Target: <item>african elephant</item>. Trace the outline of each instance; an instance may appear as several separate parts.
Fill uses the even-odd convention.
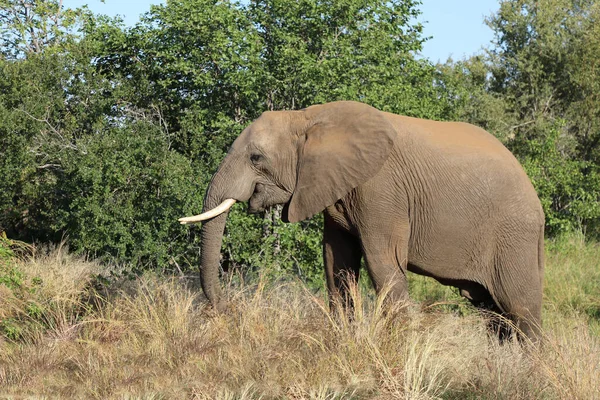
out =
[[[387,113],[358,102],[342,101],[312,106],[302,110],[265,112],[242,132],[234,142],[208,186],[202,215],[179,219],[182,224],[206,220],[201,229],[201,281],[204,292],[213,306],[220,307],[219,259],[223,233],[228,210],[233,203],[249,201],[248,212],[259,212],[278,203],[284,205],[282,219],[297,223],[324,210],[323,257],[330,300],[345,296],[345,277],[358,277],[362,257],[377,292],[388,285],[392,299],[407,299],[407,271],[432,277],[443,284],[457,287],[462,295],[476,305],[490,308],[510,318],[526,336],[536,340],[541,323],[542,286],[544,262],[544,214],[533,186],[517,160],[496,138],[482,129],[466,123],[430,121]]]

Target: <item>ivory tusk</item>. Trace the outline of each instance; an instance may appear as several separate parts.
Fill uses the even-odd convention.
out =
[[[230,209],[236,201],[235,199],[227,199],[216,207],[203,213],[199,215],[188,217],[180,218],[178,221],[182,224],[189,224],[201,222],[215,217]]]

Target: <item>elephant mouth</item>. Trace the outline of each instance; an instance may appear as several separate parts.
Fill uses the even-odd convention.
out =
[[[264,195],[265,189],[263,184],[257,183],[255,186],[253,193],[249,200],[248,205],[248,212],[251,214],[256,214],[265,211],[267,207],[265,206],[264,201],[261,200]]]
[[[291,200],[291,194],[287,191],[276,185],[261,183],[256,183],[253,193],[248,202],[248,213],[253,214],[261,213],[276,205],[280,204],[285,206]]]

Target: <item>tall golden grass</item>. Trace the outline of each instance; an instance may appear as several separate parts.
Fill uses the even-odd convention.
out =
[[[12,321],[20,329],[14,338],[0,337],[0,398],[261,399],[600,399],[600,340],[593,308],[600,297],[600,281],[581,289],[583,283],[600,276],[600,247],[571,241],[550,250],[548,257],[544,336],[544,345],[538,349],[527,349],[513,341],[502,345],[488,336],[483,318],[477,313],[428,305],[403,307],[376,300],[354,287],[355,308],[351,316],[330,315],[324,295],[312,293],[299,282],[272,285],[264,280],[250,286],[227,287],[228,309],[219,315],[204,305],[196,280],[147,274],[134,280],[99,286],[97,276],[106,270],[94,263],[70,256],[60,249],[49,255],[18,262],[29,289],[20,292],[0,286],[0,321]],[[418,283],[420,292],[425,292],[430,282]],[[452,297],[443,299],[443,303],[459,302]]]

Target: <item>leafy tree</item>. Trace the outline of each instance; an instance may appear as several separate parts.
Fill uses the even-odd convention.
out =
[[[99,72],[96,61],[100,43],[84,34],[95,26],[120,30],[118,23],[105,18],[96,18],[84,10],[63,10],[57,0],[32,3],[4,2],[1,15],[18,15],[26,19],[2,19],[3,27],[9,32],[2,43],[4,58],[0,59],[0,142],[2,154],[0,160],[0,231],[7,231],[10,236],[30,241],[55,242],[68,238],[71,249],[123,263],[166,267],[181,263],[193,244],[188,231],[174,223],[184,208],[197,208],[197,187],[190,162],[172,149],[170,135],[162,119],[162,111],[151,104],[146,108],[133,107],[130,99],[137,96],[135,88],[126,81]],[[77,21],[61,19],[62,14],[77,17]],[[21,28],[24,22],[30,24],[24,32]],[[26,10],[18,13],[21,4]]]
[[[0,24],[3,28],[0,37],[0,54],[9,59],[22,58],[29,54],[40,54],[48,48],[65,41],[72,40],[76,26],[83,14],[88,14],[85,8],[79,9],[64,9],[61,1],[11,0],[0,0]]]
[[[437,66],[440,75],[439,82],[445,86],[449,92],[452,103],[451,109],[453,114],[451,119],[470,122],[491,132],[505,144],[509,142],[512,135],[512,126],[517,124],[514,116],[508,111],[508,107],[503,97],[491,90],[490,69],[490,63],[484,55],[475,55],[467,59],[458,61],[450,59],[445,63]]]
[[[52,200],[56,210],[53,214],[57,224],[54,229],[61,232],[69,232],[69,243],[77,249],[84,249],[91,255],[109,260],[116,259],[129,262],[136,266],[164,266],[182,261],[181,256],[192,243],[188,233],[175,223],[181,212],[182,207],[198,207],[197,185],[192,178],[194,174],[189,161],[177,153],[170,150],[161,132],[156,125],[142,121],[135,121],[121,128],[106,129],[101,136],[83,138],[76,143],[85,149],[85,153],[70,153],[70,157],[63,160],[63,168],[56,184],[61,190]]]
[[[258,69],[262,71],[260,91],[265,109],[296,109],[319,103],[343,99],[364,101],[383,110],[440,119],[446,117],[443,102],[438,101],[443,92],[434,85],[434,68],[427,62],[415,59],[414,54],[420,50],[423,42],[421,25],[411,22],[418,14],[417,1],[401,1],[383,2],[359,0],[342,2],[311,0],[296,1],[250,1],[248,11],[262,44],[261,58],[263,63]]]

